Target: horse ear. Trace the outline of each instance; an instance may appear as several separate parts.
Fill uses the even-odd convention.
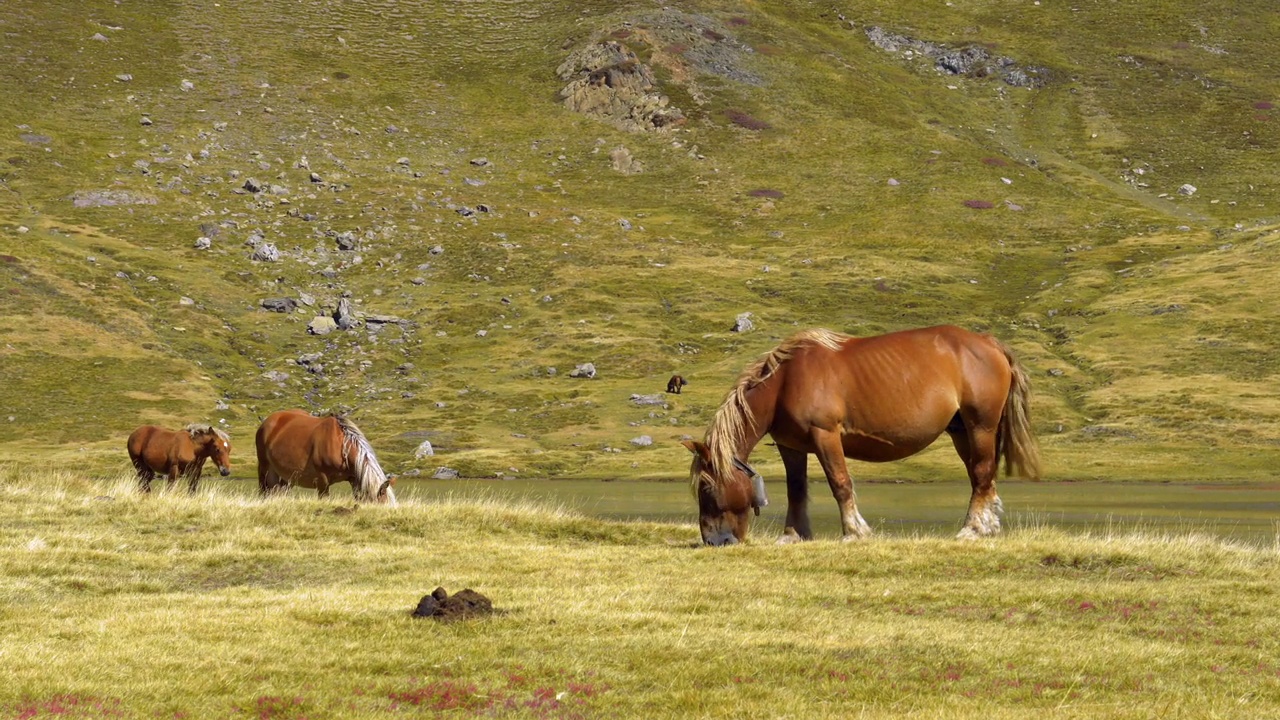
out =
[[[394,484],[394,479],[387,479],[381,486],[378,490],[376,494],[377,497],[382,497],[386,493],[388,488]]]
[[[709,459],[710,455],[709,448],[703,443],[691,440],[685,440],[680,443],[691,451],[690,452],[701,457],[704,461]]]

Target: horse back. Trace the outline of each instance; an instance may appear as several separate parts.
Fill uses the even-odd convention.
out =
[[[1000,346],[989,337],[952,326],[937,326],[862,338],[850,338],[834,350],[815,344],[797,349],[783,368],[784,381],[777,400],[781,421],[791,420],[799,429],[816,426],[895,437],[907,435],[920,438],[941,433],[956,412],[965,407],[993,407],[997,421],[1009,386],[1009,370]]]
[[[173,431],[153,425],[145,425],[136,429],[128,438],[127,449],[132,459],[142,459],[155,470],[165,470],[170,462],[186,463],[195,459],[195,447],[186,431]]]
[[[329,475],[342,466],[342,436],[337,421],[331,417],[315,417],[302,410],[286,410],[270,414],[260,425],[256,438],[260,463],[265,461],[278,476],[291,479],[305,487],[313,483],[313,476],[319,473]]]

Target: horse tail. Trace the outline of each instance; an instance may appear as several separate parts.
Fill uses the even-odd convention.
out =
[[[1010,386],[1002,416],[997,431],[997,457],[1004,457],[1006,475],[1014,474],[1031,479],[1038,479],[1041,474],[1041,461],[1039,449],[1031,428],[1029,403],[1030,383],[1025,369],[1016,359],[1009,348],[1002,343],[998,344],[1009,365],[1011,372]]]
[[[353,472],[353,484],[358,480],[358,499],[370,502],[378,501],[379,491],[385,487],[388,503],[394,505],[395,501],[393,492],[388,484],[389,480],[381,467],[367,438],[352,421],[343,416],[334,415],[343,436],[342,451],[345,459],[349,462]]]

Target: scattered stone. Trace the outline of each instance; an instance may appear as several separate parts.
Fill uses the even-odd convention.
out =
[[[300,293],[299,299],[302,304],[309,307],[314,306],[315,302],[315,298],[307,293]]]
[[[879,27],[872,26],[865,29],[866,36],[873,45],[887,52],[900,53],[905,59],[931,61],[935,70],[948,75],[961,75],[974,78],[994,76],[1015,87],[1036,88],[1044,86],[1049,78],[1049,72],[1046,68],[1030,66],[1026,67],[1019,66],[1012,58],[992,55],[985,47],[976,44],[956,49],[942,44],[919,40],[903,35],[891,33]]]
[[[139,121],[142,126],[150,126],[154,124],[150,117],[143,115]]]
[[[432,479],[445,480],[451,480],[456,479],[460,476],[457,470],[447,467],[438,467],[432,476]]]
[[[340,298],[333,316],[337,327],[344,330],[350,329],[357,326],[359,322],[354,313],[350,300],[347,298]]]
[[[639,406],[654,405],[665,405],[665,401],[662,394],[643,395],[641,394],[631,394],[630,401],[634,404]]]
[[[900,183],[897,179],[893,178],[889,178],[887,181],[887,185],[896,187],[900,185]]]
[[[418,459],[434,456],[434,450],[432,445],[429,440],[423,440],[414,452],[414,457]]]
[[[1194,185],[1188,184],[1184,184],[1177,189],[1177,194],[1189,197],[1194,195],[1198,189]]]
[[[260,262],[275,262],[279,260],[280,256],[280,252],[274,244],[262,242],[256,246],[251,256],[252,260]]]
[[[407,157],[399,157],[396,162],[402,166],[406,166],[410,165],[410,159]]]
[[[354,232],[347,231],[339,234],[336,238],[338,250],[347,251],[355,250],[357,245],[357,238]]]
[[[306,366],[313,366],[319,363],[319,362],[323,357],[323,353],[309,353],[301,355],[295,360],[299,365]]]
[[[97,191],[78,191],[72,195],[71,199],[74,206],[78,208],[97,207],[105,207],[125,205],[154,205],[158,200],[154,197],[124,190],[99,190]]]
[[[485,167],[491,165],[490,161],[486,157],[473,158],[475,159],[470,160],[470,164],[474,166],[481,167]]]
[[[624,146],[619,146],[610,152],[610,156],[613,170],[625,175],[630,175],[642,173],[644,169],[642,163],[634,158],[628,148]]]
[[[203,235],[202,237],[197,238],[194,244],[195,249],[200,250],[206,250],[212,247],[212,239]]]
[[[328,316],[317,316],[308,324],[308,334],[321,336],[329,334],[338,328],[337,324],[333,318]]]
[[[257,179],[250,177],[242,185],[243,189],[251,193],[260,193],[263,189],[263,185]]]
[[[429,249],[429,253],[432,255],[439,255],[444,252],[444,248],[440,245],[436,245]]]
[[[188,80],[181,80],[180,87],[181,91],[186,92],[190,91],[194,89],[194,84]]]
[[[1048,375],[1055,377],[1060,377],[1064,375],[1064,370],[1057,368],[1052,368],[1047,371]]]
[[[268,311],[282,313],[292,313],[297,309],[298,303],[294,299],[285,297],[279,298],[266,298],[261,301],[261,306]]]
[[[109,42],[109,38],[108,38],[100,33],[95,33],[90,39],[91,41],[102,42]]]
[[[179,300],[179,304],[183,306],[193,306],[196,304],[195,300],[189,297],[185,296],[181,296]]]
[[[260,376],[267,380],[273,382],[283,383],[289,379],[289,374],[282,371],[273,370],[264,373]]]
[[[416,618],[429,618],[441,621],[451,621],[467,619],[494,613],[491,600],[482,594],[467,588],[450,597],[442,587],[438,587],[430,594],[423,597],[411,615]]]
[[[129,82],[133,80],[133,75],[126,73],[121,74],[117,74],[115,77],[118,81],[123,82]]]
[[[652,445],[653,443],[651,436],[646,435],[642,435],[632,439],[628,442],[638,447],[647,447]]]
[[[574,370],[569,373],[569,377],[574,378],[594,379],[597,375],[597,371],[593,363],[584,363],[576,366]]]
[[[753,313],[749,312],[745,312],[738,315],[733,326],[730,329],[731,332],[737,332],[742,333],[754,330],[754,324],[751,319]]]

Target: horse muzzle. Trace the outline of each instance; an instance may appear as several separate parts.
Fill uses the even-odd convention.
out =
[[[703,540],[704,544],[710,546],[727,546],[739,544],[739,541],[735,535],[729,531],[722,531],[711,535],[703,534]]]
[[[231,469],[228,467],[222,467],[219,471],[221,476],[225,477],[231,475]]]

